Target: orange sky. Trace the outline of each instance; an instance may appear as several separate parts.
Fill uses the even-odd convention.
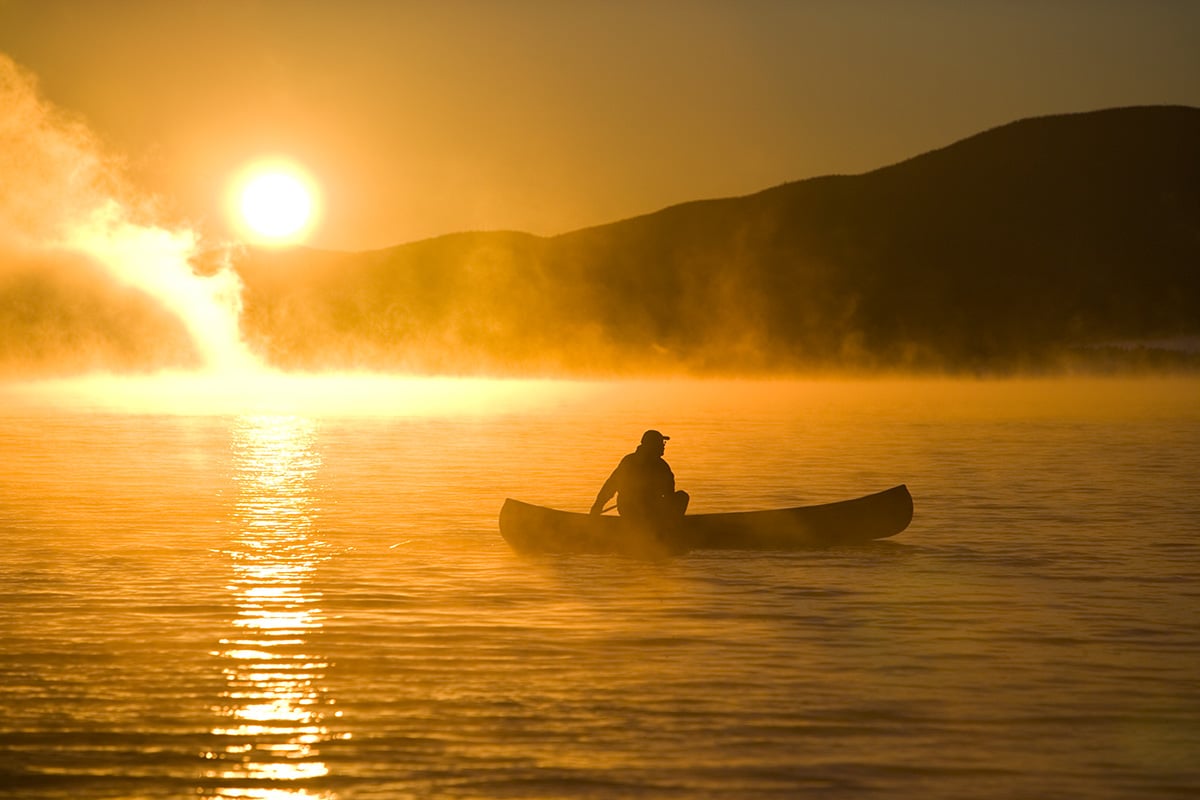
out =
[[[231,235],[223,204],[230,183],[249,160],[282,155],[305,165],[324,189],[324,215],[309,244],[348,251],[375,248],[459,230],[508,228],[550,234],[639,214],[685,200],[740,194],[823,173],[867,171],[1016,118],[1121,105],[1170,103],[1200,105],[1200,3],[1183,0],[1053,0],[1045,3],[933,0],[686,2],[527,2],[325,2],[318,0],[0,0],[0,49],[38,77],[42,93],[56,105],[81,115],[113,151],[127,157],[133,181],[214,238]]]

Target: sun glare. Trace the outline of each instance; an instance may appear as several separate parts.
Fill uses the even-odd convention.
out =
[[[302,171],[291,165],[274,163],[258,165],[247,170],[235,189],[235,214],[239,227],[248,238],[257,243],[291,244],[303,240],[314,224],[317,210],[317,192],[314,184]]]

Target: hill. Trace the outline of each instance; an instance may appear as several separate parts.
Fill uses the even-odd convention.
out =
[[[1200,126],[1200,108],[1138,107],[1021,120],[867,174],[822,177],[785,184],[748,196],[686,203],[647,215],[546,238],[517,232],[470,232],[361,253],[249,249],[234,264],[244,283],[242,330],[251,347],[273,365],[291,369],[362,369],[450,373],[598,375],[655,372],[730,373],[899,369],[997,372],[1137,364],[1200,367]],[[19,263],[0,269],[0,370],[143,368],[196,363],[182,327],[150,299],[72,266]],[[1191,341],[1191,351],[1177,352],[1154,346],[1165,341]]]
[[[370,253],[252,252],[238,266],[246,286],[245,334],[276,363],[293,368],[355,367],[452,371],[597,373],[654,370],[750,372],[820,368],[994,370],[1053,367],[1112,345],[1197,335],[1200,323],[1200,108],[1143,107],[1039,118],[1012,123],[895,165],[857,176],[830,176],[790,183],[745,197],[687,203],[652,214],[548,238],[510,232],[457,234]]]

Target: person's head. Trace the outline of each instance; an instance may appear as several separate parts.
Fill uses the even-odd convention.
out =
[[[644,432],[641,438],[641,447],[658,455],[662,455],[665,451],[665,443],[670,437],[664,435],[658,431],[652,429]]]

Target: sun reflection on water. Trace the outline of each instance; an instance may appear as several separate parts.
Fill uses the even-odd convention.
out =
[[[208,797],[277,800],[288,798],[334,799],[332,792],[315,792],[309,782],[330,775],[321,753],[321,743],[350,736],[332,725],[340,716],[322,683],[329,663],[315,651],[315,638],[323,627],[322,594],[313,584],[314,572],[327,556],[312,527],[315,504],[312,487],[320,461],[314,447],[315,429],[312,421],[296,417],[253,416],[239,419],[234,431],[233,447],[239,493],[236,508],[237,534],[226,551],[232,562],[232,579],[229,587],[236,610],[230,637],[221,640],[220,656],[226,684],[222,705],[215,708],[221,720],[211,731],[218,745],[204,755],[211,763],[205,778],[222,786]]]

